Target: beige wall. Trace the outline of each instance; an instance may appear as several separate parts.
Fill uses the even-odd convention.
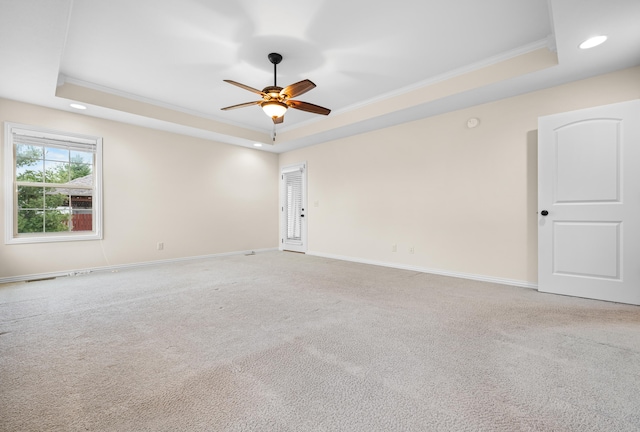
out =
[[[0,99],[0,121],[7,121],[103,137],[104,223],[104,240],[19,245],[5,245],[3,232],[0,247],[0,278],[109,266],[247,250],[278,247],[278,156],[270,153],[173,134],[7,100]],[[0,201],[4,209],[4,176],[0,180]],[[156,250],[156,242],[164,242],[164,251]],[[4,210],[0,215],[0,227],[4,228]]]
[[[59,130],[104,137],[104,241],[93,241],[21,245],[0,245],[0,279],[21,276],[274,247],[278,246],[278,166],[308,161],[308,194],[309,252],[447,273],[535,283],[537,271],[537,118],[543,115],[640,98],[640,67],[602,76],[282,154],[277,155],[0,99],[0,120],[34,125]],[[465,127],[469,117],[479,117],[481,125],[473,130]],[[165,242],[165,251],[156,251],[156,242]],[[4,184],[0,184],[0,201],[4,207]],[[0,213],[0,227],[4,228],[4,211]]]
[[[609,74],[352,137],[281,154],[280,166],[303,161],[308,162],[308,243],[309,253],[464,275],[479,275],[489,278],[535,284],[537,280],[537,121],[539,116],[640,98],[640,67]],[[470,117],[479,117],[480,126],[469,130],[465,124]],[[415,254],[408,253],[410,246],[415,248]],[[399,250],[392,253],[394,243]]]

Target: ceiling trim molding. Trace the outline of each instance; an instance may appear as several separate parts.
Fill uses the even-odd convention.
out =
[[[335,111],[335,114],[341,114],[361,108],[374,103],[409,93],[422,88],[431,86],[445,81],[483,69],[489,66],[495,65],[519,56],[544,48],[554,51],[555,43],[551,43],[550,38],[555,42],[555,38],[550,35],[548,37],[522,46],[462,67],[447,72],[396,90],[391,92],[385,93],[356,104],[351,105]],[[311,122],[316,119],[314,119],[297,124],[285,130],[301,127]]]
[[[116,111],[131,114],[174,124],[216,133],[220,135],[234,137],[252,142],[268,143],[272,141],[270,135],[262,131],[256,131],[243,127],[234,126],[208,118],[194,115],[149,103],[101,91],[94,88],[86,87],[68,82],[57,87],[55,94],[58,97]]]
[[[456,94],[464,93],[493,84],[529,74],[533,72],[549,68],[558,65],[557,55],[549,50],[546,46],[509,58],[500,62],[494,62],[481,68],[470,69],[470,72],[454,74],[447,79],[435,80],[431,84],[417,88],[410,92],[404,92],[392,97],[387,97],[349,111],[339,111],[319,122],[313,124],[305,123],[306,128],[293,127],[280,133],[280,142],[296,141],[307,136],[313,135],[383,116],[391,115],[396,112],[435,102]]]
[[[221,117],[212,115],[175,105],[119,90],[93,83],[85,81],[60,73],[58,77],[57,86],[60,87],[69,84],[107,94],[117,97],[145,104],[151,105],[168,110],[177,112],[191,116],[210,120],[227,124],[232,126],[241,128],[264,134],[265,130],[226,120]],[[95,105],[104,106],[99,104]]]

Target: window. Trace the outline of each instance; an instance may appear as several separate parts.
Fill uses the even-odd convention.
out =
[[[24,125],[5,123],[5,209],[6,215],[5,240],[6,244],[102,239],[102,195],[101,166],[102,138],[61,132]]]

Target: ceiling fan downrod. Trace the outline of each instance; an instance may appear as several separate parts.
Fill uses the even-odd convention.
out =
[[[283,56],[277,53],[271,53],[267,55],[269,60],[274,66],[274,87],[277,87],[277,75],[276,71],[277,65],[278,64],[282,61]]]

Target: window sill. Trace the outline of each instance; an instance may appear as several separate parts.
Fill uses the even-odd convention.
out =
[[[79,241],[98,240],[102,240],[102,233],[91,232],[86,234],[76,234],[70,235],[66,233],[56,234],[51,234],[46,236],[38,235],[22,235],[18,237],[5,238],[5,244],[9,245],[14,244],[22,244],[45,243],[60,242]]]

